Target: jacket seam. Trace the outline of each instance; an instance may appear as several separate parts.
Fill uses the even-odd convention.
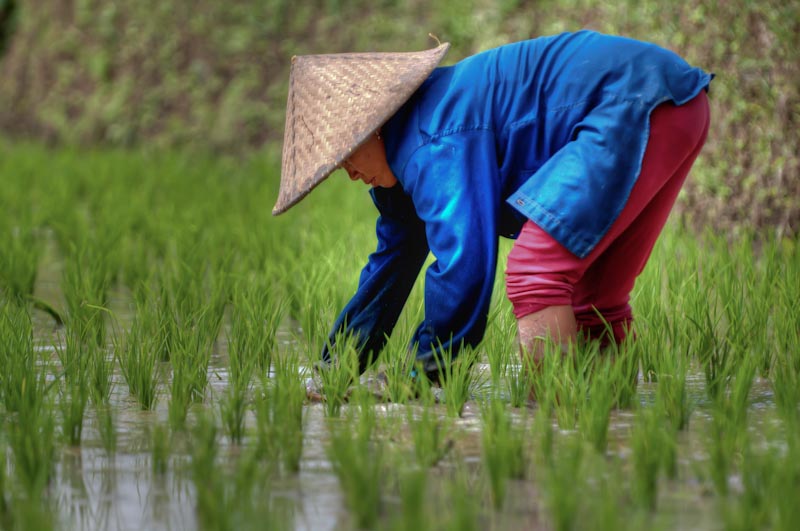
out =
[[[419,150],[436,140],[462,133],[468,133],[486,131],[494,134],[493,128],[487,125],[474,125],[466,126],[466,125],[444,130],[434,135],[426,136],[423,140],[409,155],[404,163],[401,172],[404,176],[409,162],[415,157]]]

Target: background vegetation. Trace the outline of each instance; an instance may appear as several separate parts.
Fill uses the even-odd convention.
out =
[[[800,119],[800,3],[796,0],[659,1],[647,0],[608,2],[593,0],[445,0],[436,2],[384,0],[281,0],[217,2],[213,0],[140,0],[134,3],[97,0],[0,0],[0,131],[7,135],[34,137],[60,143],[179,146],[247,153],[281,139],[289,58],[295,54],[367,50],[413,50],[430,46],[429,32],[453,44],[448,62],[506,42],[580,28],[590,28],[655,42],[677,51],[693,63],[717,74],[712,90],[713,122],[709,143],[680,204],[688,222],[724,230],[749,225],[794,235],[800,225],[800,160],[797,154]]]

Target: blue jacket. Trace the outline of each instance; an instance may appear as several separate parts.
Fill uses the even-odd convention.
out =
[[[412,347],[426,371],[436,371],[436,350],[452,348],[454,355],[463,344],[476,345],[483,338],[495,275],[499,235],[514,238],[528,218],[537,224],[578,257],[585,257],[605,234],[622,209],[637,178],[648,139],[650,112],[665,100],[681,105],[709,86],[712,76],[691,66],[674,53],[649,43],[584,31],[510,44],[483,52],[448,67],[437,68],[410,99],[382,128],[388,162],[400,184],[390,189],[374,188],[371,193],[380,214],[377,224],[378,247],[361,273],[358,290],[335,322],[330,342],[338,330],[358,336],[362,371],[370,355],[376,357],[394,327],[429,250],[437,260],[428,267],[425,280],[425,317],[413,336]],[[326,345],[322,359],[330,359]]]

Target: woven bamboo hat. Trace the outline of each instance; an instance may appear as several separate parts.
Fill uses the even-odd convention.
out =
[[[326,178],[358,147],[405,103],[442,60],[449,47],[447,42],[435,48],[420,52],[392,53],[355,53],[297,56],[292,58],[282,158],[281,180],[278,199],[272,211],[273,215],[281,214],[297,203]]]

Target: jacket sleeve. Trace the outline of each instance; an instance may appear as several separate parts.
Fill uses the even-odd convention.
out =
[[[373,188],[370,192],[380,215],[377,221],[376,230],[378,243],[376,251],[370,255],[367,263],[361,273],[357,291],[335,321],[327,344],[323,347],[322,358],[329,363],[331,356],[329,348],[334,345],[338,333],[355,337],[358,351],[360,371],[364,371],[371,358],[375,359],[385,344],[396,323],[429,251],[426,240],[424,226],[416,214],[411,198],[406,195],[400,185],[389,188]]]
[[[497,161],[493,132],[485,129],[474,129],[434,138],[415,152],[403,172],[405,189],[412,197],[418,215],[424,224],[429,247],[436,259],[427,269],[425,283],[425,318],[414,333],[412,348],[417,347],[417,358],[426,372],[436,371],[442,359],[437,353],[441,350],[449,350],[455,356],[463,345],[476,346],[484,336],[496,269],[498,240],[497,229],[500,196]]]

